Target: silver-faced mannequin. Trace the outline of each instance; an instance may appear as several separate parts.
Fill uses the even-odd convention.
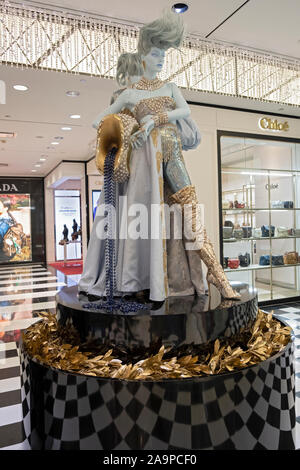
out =
[[[175,251],[168,258],[163,228],[165,221],[164,216],[152,224],[159,228],[159,237],[128,238],[118,243],[117,288],[120,293],[149,289],[150,300],[159,301],[166,299],[170,289],[177,293],[181,292],[183,279],[179,280],[180,272],[178,266],[186,266],[186,273],[183,277],[188,280],[189,288],[183,289],[187,296],[195,292],[203,294],[201,259],[207,267],[207,282],[216,286],[223,296],[228,299],[237,299],[241,296],[232,289],[221,266],[218,261],[203,224],[199,223],[201,216],[195,188],[192,184],[184,162],[182,151],[193,147],[190,142],[199,144],[200,140],[197,136],[197,129],[189,124],[190,108],[175,83],[162,81],[157,77],[164,65],[166,52],[170,47],[179,48],[183,40],[184,28],[181,16],[166,11],[164,16],[140,28],[137,54],[122,54],[119,60],[117,70],[117,82],[126,89],[115,92],[115,101],[94,120],[93,127],[97,129],[102,119],[109,114],[117,114],[126,109],[130,110],[140,127],[130,138],[133,149],[130,159],[130,175],[127,183],[118,185],[116,191],[126,197],[131,205],[139,204],[147,208],[149,215],[154,207],[161,207],[166,202],[180,205],[184,214],[184,233],[180,242],[184,247],[183,251]],[[104,245],[94,230],[94,224],[84,269],[79,288],[82,292],[88,292],[93,295],[105,295]],[[192,253],[188,253],[188,244],[191,240],[193,244]],[[187,204],[192,209],[186,212]],[[123,211],[125,222],[127,216]],[[183,144],[188,140],[188,145]]]
[[[130,88],[126,88],[118,97],[113,104],[97,116],[93,123],[93,127],[97,129],[101,120],[108,114],[118,113],[125,108],[132,110],[137,103],[143,99],[161,96],[168,96],[174,99],[177,106],[175,110],[167,112],[168,116],[169,122],[174,122],[177,120],[190,116],[191,112],[189,107],[177,86],[175,83],[169,82],[162,87],[156,90],[138,90],[130,87],[141,78],[138,76],[129,76],[128,81]],[[152,47],[147,55],[141,55],[142,62],[144,69],[144,77],[150,80],[157,78],[158,73],[162,70],[165,58],[165,50],[156,47]],[[133,148],[137,148],[143,145],[154,127],[154,122],[151,115],[147,115],[141,121],[143,127],[132,136],[132,144]]]

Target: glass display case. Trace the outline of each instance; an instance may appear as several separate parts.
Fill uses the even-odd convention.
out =
[[[221,224],[221,252],[224,269],[230,281],[243,281],[257,288],[259,302],[265,302],[299,296],[300,278],[300,143],[292,141],[261,136],[250,137],[227,133],[223,135],[219,133],[220,182]]]

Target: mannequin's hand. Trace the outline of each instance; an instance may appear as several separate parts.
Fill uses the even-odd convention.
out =
[[[151,116],[149,120],[148,120],[143,124],[141,129],[140,129],[131,136],[131,144],[133,148],[138,148],[142,146],[145,142],[154,126],[154,122]]]

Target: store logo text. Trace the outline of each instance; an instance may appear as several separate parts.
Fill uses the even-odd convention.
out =
[[[281,123],[276,120],[278,119],[273,120],[269,118],[264,117],[259,120],[259,127],[264,130],[269,129],[267,130],[280,131],[288,131],[289,129],[289,125],[287,121]]]
[[[0,184],[0,192],[9,192],[16,191],[17,193],[18,189],[15,184],[14,184],[2,183],[4,184]]]

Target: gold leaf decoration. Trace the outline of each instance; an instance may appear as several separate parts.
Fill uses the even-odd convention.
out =
[[[291,328],[283,325],[270,314],[266,315],[259,309],[256,321],[237,335],[201,345],[185,345],[174,348],[167,348],[163,345],[158,344],[137,352],[109,344],[95,346],[92,341],[81,344],[79,335],[73,326],[69,324],[63,327],[59,325],[54,314],[46,312],[41,313],[42,320],[29,327],[23,335],[23,341],[25,349],[30,356],[47,365],[58,369],[96,377],[109,377],[130,380],[158,380],[174,378],[180,379],[231,372],[259,363],[279,352],[291,341]]]

